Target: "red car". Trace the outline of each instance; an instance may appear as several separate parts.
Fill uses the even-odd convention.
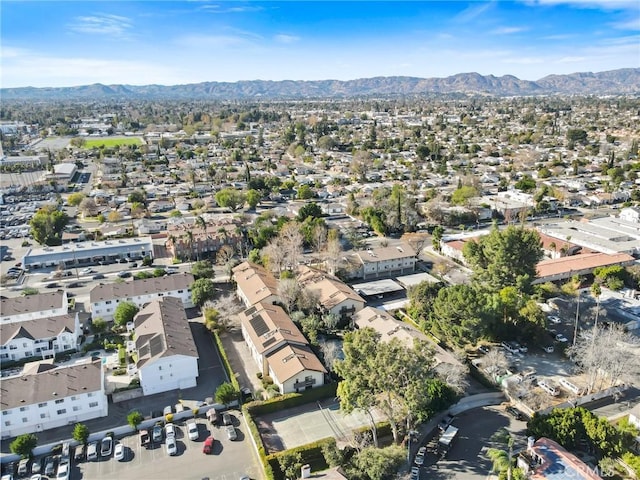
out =
[[[210,437],[207,437],[203,445],[203,453],[206,454],[213,454],[214,438],[213,436],[208,436]]]

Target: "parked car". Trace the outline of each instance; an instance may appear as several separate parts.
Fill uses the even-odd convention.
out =
[[[55,473],[56,467],[55,460],[54,456],[46,456],[43,462],[44,466],[44,472],[45,476],[53,476]]]
[[[232,418],[230,414],[225,412],[222,416],[223,424],[223,425],[227,426],[228,425],[232,425]]]
[[[40,460],[35,460],[32,462],[31,469],[31,474],[40,474],[42,470],[42,464]]]
[[[554,348],[553,345],[546,345],[541,347],[544,352],[548,353],[552,353],[554,352]]]
[[[114,458],[118,461],[123,461],[125,458],[125,448],[123,444],[119,442],[115,444],[114,454]]]
[[[176,441],[175,436],[167,436],[165,446],[166,446],[166,450],[168,455],[173,456],[177,455],[177,445]]]
[[[521,420],[524,418],[523,414],[519,410],[512,406],[508,406],[505,411],[510,415],[517,420]]]
[[[92,279],[95,280],[105,279],[106,278],[104,274],[99,273],[94,275],[93,275]]]
[[[80,444],[75,448],[74,455],[74,460],[77,464],[78,463],[84,460],[85,456],[85,446],[84,444]]]
[[[197,423],[193,420],[192,420],[187,423],[187,426],[188,436],[190,440],[197,440],[199,437],[199,432]]]
[[[558,334],[555,336],[555,340],[561,343],[567,343],[568,341],[568,339],[562,334]]]
[[[126,278],[131,276],[131,273],[127,271],[121,271],[116,275],[120,278]]]
[[[211,454],[213,453],[214,441],[215,441],[213,436],[208,436],[210,437],[207,437],[203,445],[203,453],[206,454]]]
[[[165,435],[167,438],[170,437],[175,437],[176,433],[175,425],[172,423],[167,423],[165,426]]]
[[[42,480],[42,475],[40,474],[33,474],[30,478],[30,480]]]
[[[419,480],[420,476],[420,471],[419,467],[415,467],[415,466],[411,468],[410,480]]]
[[[69,480],[70,469],[70,465],[69,462],[62,462],[58,467],[58,468],[55,479],[58,480]]]
[[[233,425],[229,425],[225,428],[227,436],[229,440],[233,441],[237,439],[237,433],[235,428]]]
[[[27,458],[19,460],[18,468],[17,472],[20,477],[26,476],[29,470],[29,465],[30,459],[28,458]]]
[[[212,425],[218,425],[218,424],[220,420],[218,413],[215,408],[211,408],[206,412],[206,416],[209,421],[210,421]]]
[[[561,319],[558,316],[554,315],[549,315],[548,318],[549,322],[555,324],[559,324],[561,323]]]
[[[103,438],[101,442],[100,453],[102,457],[107,457],[111,456],[112,452],[113,444],[113,440],[111,436],[107,436]]]
[[[153,426],[152,433],[152,439],[154,443],[158,443],[162,442],[163,438],[163,433],[162,424],[159,422]]]
[[[419,448],[419,449],[414,460],[416,465],[420,466],[423,465],[425,458],[426,450],[426,446],[423,446]]]
[[[490,350],[490,349],[488,346],[484,345],[480,345],[477,350],[478,350],[479,353],[488,354]]]
[[[81,270],[80,271],[79,273],[83,275],[88,275],[94,272],[95,271],[91,268],[85,268]]]

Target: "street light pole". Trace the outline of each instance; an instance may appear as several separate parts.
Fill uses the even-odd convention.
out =
[[[579,289],[578,290],[578,297],[576,310],[576,314],[574,328],[573,342],[572,345],[575,346],[577,338],[578,326],[579,316],[579,312],[581,293]]]

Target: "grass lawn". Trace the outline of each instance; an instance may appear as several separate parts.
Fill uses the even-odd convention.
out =
[[[83,147],[86,149],[90,149],[95,147],[99,147],[103,145],[108,148],[123,145],[142,145],[142,140],[138,137],[122,137],[118,138],[106,138],[86,139]]]

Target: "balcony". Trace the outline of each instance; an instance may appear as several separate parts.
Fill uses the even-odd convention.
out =
[[[310,378],[301,382],[297,382],[293,384],[294,389],[299,390],[303,390],[308,388],[311,387],[316,384],[316,379],[314,378]]]

